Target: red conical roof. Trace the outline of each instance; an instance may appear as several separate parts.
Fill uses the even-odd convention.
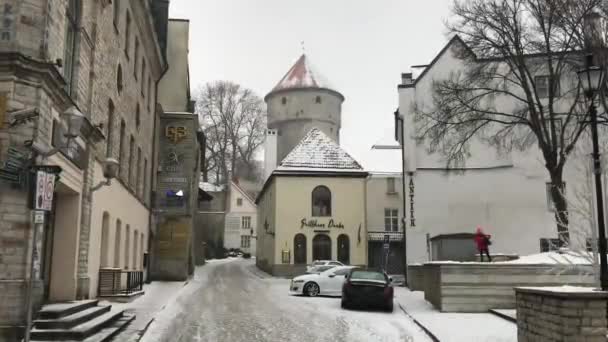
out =
[[[307,88],[324,88],[333,90],[324,77],[312,67],[306,55],[304,53],[289,70],[273,89],[272,92],[288,89]]]

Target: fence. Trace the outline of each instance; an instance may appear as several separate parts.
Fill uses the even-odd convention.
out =
[[[108,268],[106,269],[100,269],[99,273],[98,292],[98,296],[107,296],[126,295],[143,290],[143,271],[127,271],[115,268]]]

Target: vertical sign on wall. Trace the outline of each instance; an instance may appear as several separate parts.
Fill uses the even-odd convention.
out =
[[[409,186],[410,207],[410,225],[411,227],[415,227],[414,204],[414,194],[415,188],[414,184],[413,179],[414,178],[410,177]]]

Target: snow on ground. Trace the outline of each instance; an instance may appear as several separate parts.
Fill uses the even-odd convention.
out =
[[[180,329],[180,320],[183,320],[187,313],[184,309],[190,298],[193,293],[208,282],[208,274],[214,268],[225,263],[232,261],[231,259],[217,259],[202,267],[197,267],[194,277],[184,285],[169,292],[158,292],[155,297],[157,301],[162,301],[166,303],[160,312],[155,312],[154,321],[151,323],[140,341],[144,342],[161,341],[174,341],[171,337],[175,330]],[[162,284],[163,282],[157,282]]]
[[[396,288],[395,295],[397,300],[410,315],[428,329],[442,342],[517,342],[517,325],[513,323],[489,313],[442,313],[434,309],[431,304],[424,300],[424,292],[418,291],[413,292],[405,288]]]
[[[574,286],[565,285],[561,286],[556,286],[550,287],[552,286],[542,287],[521,287],[521,289],[535,290],[548,292],[571,293],[596,293],[600,291],[592,287]]]
[[[325,317],[329,321],[336,321],[347,326],[346,334],[343,341],[431,341],[425,332],[406,316],[402,312],[396,304],[393,314],[379,311],[345,310],[340,307],[340,297],[307,297],[288,294],[289,280],[277,279],[271,279],[270,290],[277,299],[278,306],[287,312],[295,307],[301,307],[310,312],[314,312]]]
[[[430,340],[422,330],[396,306],[394,313],[341,310],[339,298],[322,297],[314,298],[289,295],[289,280],[271,277],[255,268],[254,261],[241,259],[232,260],[226,259],[222,261],[215,261],[196,269],[196,278],[182,288],[174,300],[159,314],[142,339],[143,342],[186,341],[308,341],[322,342],[349,341],[362,342],[387,341],[424,342]]]
[[[583,254],[575,252],[566,252],[562,253],[554,252],[544,252],[546,253],[532,254],[534,255],[523,256],[518,259],[513,260],[509,261],[499,262],[495,262],[498,264],[570,264],[581,265],[590,264],[590,260],[592,259],[592,254],[586,253]]]

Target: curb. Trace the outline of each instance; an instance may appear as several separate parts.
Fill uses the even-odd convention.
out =
[[[412,316],[411,316],[399,302],[397,302],[400,308],[406,316],[407,316],[418,326],[426,333],[429,338],[435,342],[440,342],[440,341],[431,331]]]
[[[516,318],[514,318],[508,315],[502,313],[493,309],[490,309],[489,312],[490,313],[509,322],[514,323],[516,324],[517,322]]]

